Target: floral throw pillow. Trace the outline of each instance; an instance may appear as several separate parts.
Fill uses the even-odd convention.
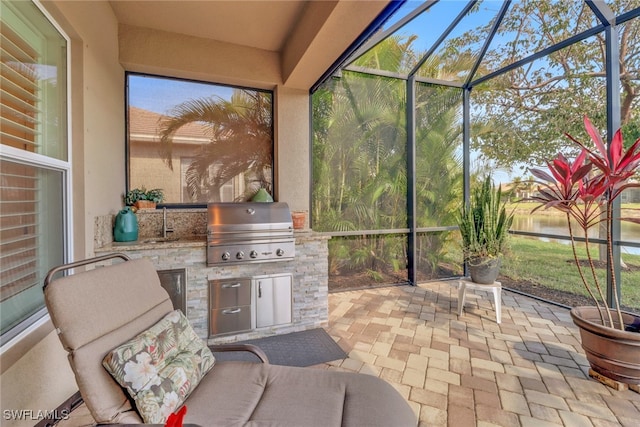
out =
[[[163,424],[171,413],[180,407],[205,374],[213,367],[215,360],[213,355],[202,339],[198,337],[181,310],[175,310],[167,315],[152,327],[108,353],[103,360],[103,365],[119,384],[126,389],[135,401],[137,409],[146,424]]]

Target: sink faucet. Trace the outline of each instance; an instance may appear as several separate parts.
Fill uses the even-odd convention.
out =
[[[163,238],[165,238],[166,240],[167,234],[167,233],[174,232],[173,227],[169,227],[167,223],[167,208],[165,207],[163,207]]]

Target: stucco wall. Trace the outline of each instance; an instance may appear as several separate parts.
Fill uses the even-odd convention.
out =
[[[276,91],[276,99],[275,138],[277,142],[276,151],[276,178],[277,185],[276,196],[277,200],[287,202],[291,210],[309,211],[310,196],[309,192],[310,178],[310,125],[309,96],[308,91],[287,88],[279,86]]]
[[[74,179],[82,179],[85,184],[80,194],[74,194],[74,201],[85,202],[82,210],[74,209],[74,215],[84,216],[83,237],[84,254],[93,255],[93,226],[95,217],[110,212],[116,212],[122,206],[122,197],[125,187],[125,145],[124,70],[118,61],[117,22],[110,6],[105,2],[60,2],[60,9],[83,41],[82,75],[83,79],[81,87],[72,79],[72,87],[75,93],[81,92],[79,108],[74,108],[74,115],[79,112],[83,118],[82,134],[73,136],[73,146],[83,146],[83,156],[74,159],[74,168],[81,163],[83,168],[81,177],[74,175]]]

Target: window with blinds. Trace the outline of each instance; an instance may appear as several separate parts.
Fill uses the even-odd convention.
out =
[[[67,157],[66,66],[66,40],[36,5],[32,2],[3,0],[0,5],[0,140],[2,147],[0,153],[0,323],[2,344],[22,330],[33,320],[45,313],[41,282],[49,269],[65,261],[65,190],[70,168]]]
[[[0,301],[4,301],[36,284],[38,278],[36,273],[37,265],[36,249],[37,245],[37,174],[33,167],[2,160],[0,164],[0,175],[2,184],[0,190],[3,203],[1,220],[1,237],[0,244],[2,265],[0,276],[3,285],[0,289]]]
[[[2,25],[0,29],[2,52],[1,87],[1,108],[0,133],[3,144],[29,151],[35,151],[36,139],[36,128],[38,97],[36,73],[34,68],[38,55],[26,42],[7,25]]]

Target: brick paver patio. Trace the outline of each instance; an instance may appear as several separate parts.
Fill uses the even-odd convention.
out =
[[[524,426],[640,426],[640,395],[632,391],[616,391],[588,377],[588,364],[579,343],[579,334],[570,317],[568,310],[503,290],[502,323],[496,325],[491,293],[482,291],[468,292],[463,315],[457,316],[457,282],[433,282],[414,287],[402,286],[331,294],[329,332],[349,355],[346,360],[333,363],[330,369],[341,369],[377,375],[392,383],[409,402],[419,416],[420,426]]]
[[[319,368],[353,371],[379,376],[393,384],[408,401],[419,417],[420,426],[482,427],[497,426],[543,427],[548,426],[640,426],[640,395],[632,391],[616,391],[588,377],[587,362],[579,343],[579,335],[567,310],[503,290],[502,324],[496,325],[492,297],[487,291],[468,292],[462,317],[457,315],[457,282],[435,282],[415,286],[401,286],[334,293],[330,295],[330,323],[327,330],[349,355],[347,359],[330,363]],[[84,407],[72,414],[71,419],[58,425],[72,427],[90,424],[91,420]]]

